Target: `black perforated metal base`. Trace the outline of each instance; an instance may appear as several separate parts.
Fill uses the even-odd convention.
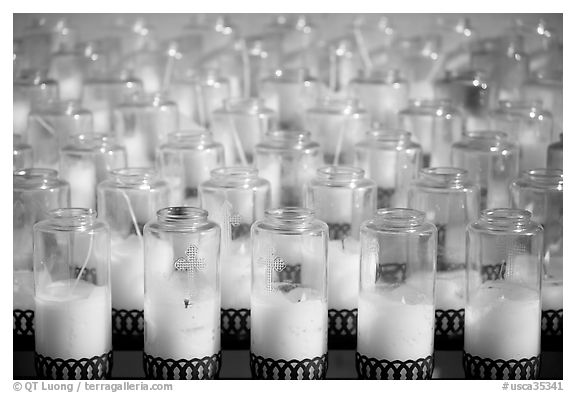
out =
[[[13,342],[14,350],[34,350],[34,310],[27,310],[13,309]]]
[[[243,308],[241,309],[221,309],[221,341],[223,349],[248,349],[250,346],[250,310]]]
[[[464,341],[464,309],[455,310],[451,309],[446,310],[435,310],[435,335],[434,346],[436,350],[462,350]]]
[[[332,240],[342,240],[351,235],[351,225],[347,223],[328,223],[329,231],[329,239]]]
[[[216,354],[200,358],[174,360],[151,356],[145,353],[143,355],[144,370],[146,378],[151,379],[178,380],[201,380],[218,378],[221,366],[222,358],[221,351]]]
[[[377,208],[390,208],[391,206],[392,198],[394,194],[394,189],[388,189],[380,188],[380,186],[377,190]]]
[[[350,310],[342,309],[343,310],[328,309],[328,349],[355,349],[357,341],[357,309]]]
[[[142,350],[144,343],[144,318],[142,310],[122,310],[112,308],[112,332],[113,346],[114,350]]]
[[[396,360],[391,361],[367,357],[357,352],[356,355],[356,370],[360,379],[393,380],[418,380],[431,379],[434,367],[434,360],[432,355],[425,358],[421,358],[413,360],[402,361]]]
[[[36,373],[38,377],[42,379],[65,380],[97,380],[110,379],[113,362],[112,351],[101,355],[89,358],[73,359],[52,358],[36,353],[34,359]]]
[[[464,351],[463,356],[463,362],[466,379],[510,380],[528,380],[538,378],[540,369],[540,356],[520,359],[508,359],[510,360],[482,358],[472,355]]]
[[[542,312],[541,337],[542,351],[563,351],[563,309],[559,310],[546,310]]]
[[[290,360],[266,358],[250,353],[250,366],[252,377],[256,379],[279,380],[310,380],[325,379],[328,365],[328,358],[327,354],[309,359],[304,359],[298,360],[294,359]]]

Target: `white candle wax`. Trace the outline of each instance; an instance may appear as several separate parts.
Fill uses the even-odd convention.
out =
[[[83,77],[81,72],[73,72],[67,75],[57,78],[60,97],[61,100],[79,100],[82,95],[82,91]]]
[[[197,189],[201,183],[209,179],[211,170],[224,164],[219,162],[218,152],[215,148],[208,150],[198,150],[187,152],[183,154],[183,169],[185,177],[185,185]],[[195,206],[197,206],[198,201],[195,201]]]
[[[30,103],[25,100],[13,100],[13,133],[19,135],[24,134],[27,127],[28,116],[30,111]]]
[[[124,239],[116,237],[112,237],[111,248],[111,276],[112,298],[112,304],[115,309],[132,310],[142,310],[144,299],[144,258],[142,242],[137,235],[130,235]]]
[[[304,288],[297,288],[287,293],[275,292],[263,295],[251,295],[251,353],[266,358],[291,360],[296,359],[301,360],[321,356],[327,352],[327,304],[317,293],[310,289]]]
[[[395,151],[380,151],[373,153],[370,162],[369,160],[370,169],[367,177],[375,181],[380,188],[387,189],[394,189],[396,186],[396,177],[399,170],[398,165],[398,155],[404,153],[400,153],[394,150]]]
[[[486,281],[470,298],[465,310],[465,351],[474,356],[493,359],[517,359],[535,357],[540,353],[540,339],[541,315],[539,295],[536,290],[508,282],[502,281]]]
[[[221,261],[221,305],[223,309],[238,309],[243,308],[250,309],[251,273],[251,255],[244,242],[238,245],[232,242],[232,248],[229,253],[222,254]]]
[[[89,162],[79,162],[69,165],[65,170],[66,173],[65,180],[70,183],[71,197],[71,206],[89,208],[95,209],[96,201],[96,169],[93,161]]]
[[[354,189],[343,187],[331,187],[329,191],[324,187],[315,193],[317,198],[323,198],[315,200],[315,209],[317,217],[328,223],[340,224],[345,223],[350,223],[353,221],[354,195]],[[329,194],[329,198],[325,198],[328,192]]]
[[[35,296],[36,307],[35,316],[35,329],[36,353],[54,358],[73,359],[88,358],[104,354],[111,350],[111,331],[110,294],[107,288],[102,286],[97,286],[85,281],[79,281],[74,289],[75,280],[64,280],[51,283]]]
[[[439,310],[457,310],[465,308],[466,284],[466,273],[465,269],[457,269],[459,270],[437,272],[435,286],[435,308]]]
[[[150,160],[148,153],[148,146],[147,139],[142,130],[138,129],[134,129],[131,136],[124,134],[123,139],[123,144],[125,145],[127,154],[128,167],[153,167],[155,163]]]
[[[544,279],[542,283],[542,310],[558,310],[563,309],[563,284],[562,280],[548,280]]]
[[[329,308],[339,310],[345,309],[350,310],[357,308],[359,287],[360,253],[359,246],[355,247],[352,246],[352,241],[345,241],[346,250],[341,240],[335,240],[328,243],[328,299]]]
[[[282,161],[281,157],[268,156],[260,159],[257,165],[258,173],[259,177],[266,179],[270,182],[271,200],[271,206],[276,207],[281,206],[281,175]]]
[[[146,93],[154,93],[160,91],[161,85],[161,78],[154,66],[141,66],[138,71],[138,77],[142,80],[144,89]]]
[[[111,122],[110,109],[104,104],[99,103],[92,105],[91,109],[93,117],[93,128],[95,133],[106,134],[110,132],[112,127]]]
[[[34,276],[32,271],[26,270],[13,271],[13,309],[26,310],[34,310]]]
[[[432,299],[414,287],[407,285],[401,285],[392,289],[379,289],[375,291],[362,292],[359,297],[358,316],[358,342],[357,351],[364,356],[380,359],[405,361],[426,357],[433,354],[434,324],[434,307]]]

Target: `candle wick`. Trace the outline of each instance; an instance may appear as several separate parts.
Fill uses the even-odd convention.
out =
[[[143,242],[142,235],[139,228],[133,208],[130,200],[127,194],[123,191],[121,193],[124,198],[126,201],[132,221],[137,235],[139,239],[143,246]]]
[[[372,62],[370,58],[369,52],[363,37],[362,32],[357,28],[353,28],[353,34],[359,51],[360,57],[363,63],[365,70],[369,72],[372,68]]]
[[[241,140],[240,140],[235,123],[230,117],[230,122],[232,134],[237,151],[243,166],[247,166],[247,162]]]
[[[36,121],[49,132],[52,136],[56,136],[57,133],[55,129],[46,121],[39,116],[37,114],[36,116],[32,116],[32,118]]]
[[[89,241],[89,246],[86,258],[80,270],[73,286],[71,292],[73,292],[78,284],[86,268],[92,252],[93,244],[93,236],[90,236]]]

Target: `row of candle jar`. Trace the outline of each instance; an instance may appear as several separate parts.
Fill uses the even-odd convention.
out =
[[[280,379],[320,379],[325,377],[327,369],[328,308],[327,299],[327,245],[330,228],[306,208],[283,208],[267,211],[264,218],[252,225],[252,257],[250,366],[253,378]],[[428,379],[433,375],[434,301],[437,230],[420,211],[408,209],[383,209],[362,224],[360,230],[361,255],[359,267],[358,334],[356,366],[359,377],[374,379]],[[159,210],[156,218],[144,226],[145,333],[144,367],[147,377],[158,379],[204,379],[218,377],[221,363],[220,340],[219,257],[220,227],[207,219],[208,213],[198,208],[172,207]],[[532,220],[529,211],[513,209],[484,210],[481,217],[467,227],[465,340],[464,349],[464,368],[468,378],[529,379],[537,378],[540,365],[540,292],[542,265],[543,228]],[[109,378],[111,369],[110,282],[110,230],[90,209],[58,209],[34,227],[34,260],[36,319],[36,362],[38,375],[45,378]],[[61,359],[71,364],[70,371],[62,373]]]
[[[145,169],[130,168],[115,171],[110,179],[98,185],[98,209],[100,216],[112,227],[112,275],[114,330],[118,348],[141,346],[143,327],[142,303],[144,294],[142,228],[156,210],[169,205],[169,188],[166,182],[157,179],[154,173]],[[360,223],[374,213],[380,192],[372,180],[366,179],[361,169],[345,167],[326,167],[320,169],[307,187],[305,205],[314,210],[317,217],[329,224],[330,232],[328,247],[329,269],[330,343],[333,348],[354,346],[356,337],[357,288],[355,282],[360,251],[358,236]],[[270,182],[258,177],[257,170],[250,168],[221,168],[212,171],[211,179],[201,185],[199,190],[200,204],[222,228],[221,250],[222,270],[222,331],[224,339],[232,346],[245,346],[249,331],[250,239],[249,226],[271,206]],[[438,229],[437,322],[437,342],[440,348],[461,348],[463,326],[465,241],[464,228],[479,215],[479,187],[468,178],[466,171],[456,168],[426,168],[408,191],[408,206],[423,211]],[[512,185],[512,206],[531,210],[535,220],[546,227],[545,258],[544,311],[553,314],[550,323],[543,321],[543,329],[551,339],[562,338],[562,172],[558,170],[534,170],[526,173]],[[15,308],[23,315],[33,315],[31,268],[31,225],[45,216],[47,208],[69,205],[68,183],[57,181],[54,171],[32,169],[16,173],[14,181],[14,230]],[[27,337],[33,336],[33,321],[15,318],[15,334]]]

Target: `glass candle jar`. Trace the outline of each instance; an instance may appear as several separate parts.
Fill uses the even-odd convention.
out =
[[[438,167],[421,169],[419,178],[411,184],[408,194],[408,207],[425,212],[428,220],[436,226],[438,234],[437,255],[437,267],[435,295],[436,322],[435,335],[435,348],[441,350],[462,348],[464,328],[464,315],[466,284],[465,260],[466,256],[465,227],[479,216],[479,187],[470,181],[467,170],[450,167]]]
[[[246,99],[242,98],[224,100],[223,106],[213,112],[213,120],[211,128],[215,140],[223,145],[225,150],[225,157],[227,166],[252,164],[254,160],[255,146],[263,140],[264,136],[268,131],[276,128],[277,119],[275,113],[264,105],[263,100],[251,98]]]
[[[400,111],[399,116],[399,121],[401,128],[411,133],[414,141],[422,146],[423,156],[423,167],[431,167],[446,166],[450,165],[449,150],[451,145],[460,139],[464,129],[464,122],[458,109],[454,106],[450,100],[410,100],[407,107]]]
[[[18,38],[20,42],[20,49],[25,60],[26,68],[33,69],[46,69],[49,65],[52,46],[52,32],[48,25],[46,18],[40,18],[34,17],[31,21],[25,28],[22,33]]]
[[[13,171],[18,169],[31,168],[33,165],[33,155],[31,146],[23,142],[21,135],[17,134],[13,134]]]
[[[552,115],[555,140],[563,130],[563,75],[562,71],[556,71],[554,72],[537,72],[532,75],[525,84],[522,89],[522,94],[525,100],[535,101],[540,100],[544,109],[550,111]]]
[[[494,111],[491,117],[491,122],[493,127],[507,133],[511,141],[517,143],[520,149],[520,171],[537,168],[545,167],[546,163],[546,149],[553,139],[553,122],[551,113],[542,108],[542,103],[538,101],[501,101],[498,109]]]
[[[170,188],[170,203],[174,206],[199,206],[198,189],[201,183],[209,179],[211,170],[225,165],[223,145],[213,141],[211,133],[203,130],[190,131],[173,133],[169,135],[167,141],[159,147],[156,159],[156,167],[160,175],[168,184]]]
[[[354,99],[333,99],[326,97],[318,100],[314,107],[310,108],[307,112],[306,117],[306,128],[310,133],[313,139],[318,141],[323,151],[324,161],[327,165],[350,165],[354,162],[353,147],[357,142],[361,141],[365,134],[370,128],[370,118],[367,112],[359,106],[358,100]]]
[[[13,173],[13,317],[14,349],[32,350],[34,343],[34,287],[33,264],[33,225],[38,222],[48,217],[48,211],[58,208],[70,207],[70,188],[68,183],[59,179],[56,170],[37,168],[20,169]]]
[[[58,82],[59,88],[59,98],[62,100],[80,100],[82,97],[82,91],[85,74],[85,58],[82,52],[71,48],[70,50],[64,49],[58,51],[52,54],[50,58],[50,64],[48,72],[48,76]]]
[[[517,176],[519,172],[519,150],[516,144],[509,141],[505,133],[497,131],[471,131],[466,133],[462,140],[452,145],[451,160],[452,165],[467,170],[471,180],[480,187],[480,211],[487,208],[508,207],[510,203],[508,189],[509,185]]]
[[[72,135],[86,134],[91,134],[93,130],[92,125],[92,116],[91,112],[81,107],[79,101],[56,101],[48,102],[40,107],[32,110],[28,118],[28,126],[26,132],[26,140],[32,146],[34,158],[34,166],[46,168],[58,169],[59,161],[59,151],[68,141]]]
[[[345,93],[350,81],[356,77],[362,68],[361,56],[359,55],[359,51],[353,37],[342,37],[328,43],[323,49],[325,53],[322,53],[323,59],[323,66],[320,67],[320,71],[323,75],[331,92],[338,94]]]
[[[323,87],[321,83],[309,74],[308,68],[296,68],[294,69],[278,69],[271,75],[261,81],[259,89],[260,98],[264,100],[266,107],[275,111],[278,115],[279,128],[291,130],[302,130],[305,125],[305,117],[306,111],[313,106],[316,101],[323,93]]]
[[[254,36],[246,37],[246,48],[248,55],[249,74],[250,84],[249,97],[259,97],[260,80],[266,77],[280,66],[280,60],[281,50],[280,37],[263,34]]]
[[[489,209],[483,211],[479,220],[470,224],[466,231],[467,254],[466,258],[467,282],[465,318],[464,369],[466,378],[501,379],[533,379],[538,377],[540,365],[540,321],[541,311],[540,292],[543,231],[540,225],[531,220],[531,212],[515,209]]]
[[[220,251],[221,269],[221,322],[222,344],[225,349],[249,349],[250,324],[251,249],[250,226],[257,220],[263,219],[265,210],[270,207],[270,183],[264,179],[258,177],[258,170],[248,167],[225,167],[212,170],[210,179],[200,184],[200,205],[209,213],[209,218],[218,224],[222,230]]]
[[[388,70],[374,70],[360,75],[349,83],[349,94],[359,100],[359,101],[369,114],[373,123],[378,123],[383,126],[394,127],[398,125],[397,115],[406,105],[408,101],[409,86],[407,81],[401,77],[400,72],[395,69]]]
[[[170,95],[177,104],[180,118],[182,123],[182,127],[188,128],[194,126],[199,126],[207,128],[211,126],[213,110],[214,111],[222,107],[224,100],[231,98],[231,92],[230,81],[220,73],[219,69],[210,69],[200,70],[190,69],[180,75],[176,74],[170,86]]]
[[[354,146],[354,165],[364,170],[367,178],[374,180],[377,185],[377,208],[407,207],[407,193],[409,185],[416,177],[422,166],[422,149],[419,144],[412,141],[410,133],[402,130],[376,128],[369,131],[363,140]]]
[[[559,169],[534,169],[523,173],[510,187],[513,207],[530,211],[532,215],[532,219],[544,228],[542,295],[542,345],[544,350],[550,350],[561,351],[563,336],[563,171]]]
[[[254,165],[259,171],[260,176],[269,181],[271,185],[271,206],[275,207],[284,206],[301,206],[303,202],[305,184],[314,177],[317,169],[323,165],[319,144],[311,141],[309,132],[303,132],[280,130],[274,130],[266,134],[264,140],[255,147],[255,156]]]
[[[97,185],[97,207],[99,217],[109,224],[111,232],[111,247],[112,329],[115,349],[141,350],[143,346],[144,321],[143,317],[144,297],[144,253],[143,226],[153,218],[157,210],[169,205],[169,188],[165,181],[159,180],[155,172],[148,168],[125,168],[111,171],[108,179]]]
[[[465,120],[465,129],[473,129],[486,125],[489,109],[494,99],[495,91],[489,83],[486,75],[483,71],[475,70],[463,70],[461,71],[446,71],[445,75],[434,83],[434,98],[439,99],[450,100],[461,112]]]
[[[327,330],[328,326],[327,285],[327,252],[328,228],[326,224],[314,218],[314,213],[308,209],[287,207],[265,211],[265,218],[254,223],[251,230],[252,242],[251,338],[250,355],[250,366],[253,379],[325,379],[327,368]]]
[[[561,132],[560,136],[560,140],[549,145],[547,151],[547,168],[558,169],[563,169],[563,135]]]
[[[427,221],[423,212],[409,209],[380,209],[373,218],[363,223],[360,232],[360,238],[362,249],[360,265],[360,291],[358,305],[358,343],[356,353],[356,369],[361,379],[431,379],[433,370],[434,332],[434,285],[437,233],[433,224]]]
[[[107,178],[109,171],[126,167],[127,165],[125,148],[117,144],[112,137],[101,135],[81,134],[76,136],[72,136],[67,144],[60,151],[60,173],[63,179],[70,183],[71,191],[71,206],[96,209],[96,186]]]
[[[13,88],[13,130],[14,134],[24,135],[26,131],[28,119],[31,110],[36,108],[51,100],[56,100],[58,97],[58,85],[56,81],[48,79],[45,72],[35,71],[30,72],[24,72],[14,77]]]
[[[220,340],[220,263],[219,259],[220,245],[220,230],[217,224],[207,220],[208,213],[201,209],[190,207],[169,207],[158,210],[157,218],[144,225],[144,269],[145,285],[144,304],[145,332],[144,355],[144,371],[147,378],[156,379],[211,379],[218,376],[221,363]]]
[[[328,255],[328,305],[329,309],[328,342],[330,349],[352,349],[356,347],[356,332],[360,251],[359,232],[361,223],[372,216],[376,210],[376,185],[374,181],[364,177],[364,171],[358,168],[341,166],[329,166],[318,169],[316,176],[307,186],[305,206],[314,211],[315,217],[327,223],[329,230]]]
[[[125,97],[131,96],[142,92],[142,82],[126,72],[122,72],[115,75],[108,73],[102,75],[88,76],[84,83],[82,93],[82,99],[83,105],[93,113],[94,132],[99,133],[107,134],[112,131],[113,119],[113,109],[122,103]]]
[[[154,166],[156,150],[166,139],[167,135],[179,129],[177,105],[161,94],[146,95],[135,93],[114,109],[113,120],[113,135],[117,141],[126,147],[128,163],[129,167],[149,167]]]
[[[110,268],[110,228],[103,222],[96,219],[96,214],[92,209],[64,208],[51,211],[48,218],[34,225],[34,249],[35,315],[36,330],[35,345],[35,365],[37,376],[43,379],[110,379],[112,366]]]

